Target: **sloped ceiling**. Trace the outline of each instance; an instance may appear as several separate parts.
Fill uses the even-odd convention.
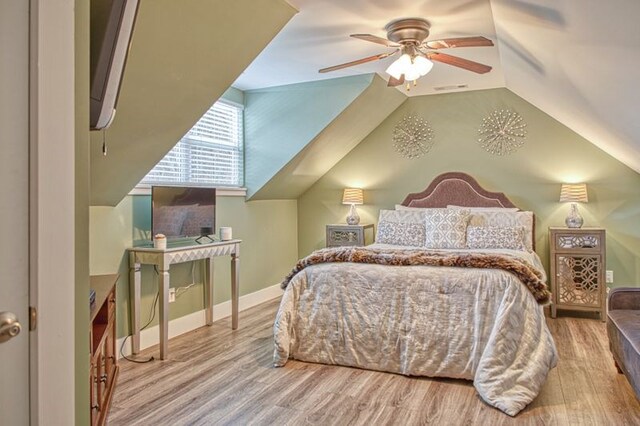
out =
[[[640,12],[640,3],[636,0],[450,0],[446,1],[436,0],[289,0],[300,11],[233,85],[243,90],[375,72],[386,78],[384,71],[393,59],[374,62],[328,74],[318,74],[317,69],[387,51],[385,47],[350,38],[351,33],[369,33],[384,36],[384,25],[392,19],[414,16],[426,18],[431,22],[431,39],[461,36],[482,35],[493,40],[495,47],[457,49],[448,52],[492,66],[493,70],[488,74],[478,75],[439,63],[406,95],[413,96],[435,93],[437,87],[467,84],[469,90],[499,87],[506,87],[555,118],[636,171],[640,172],[640,120],[636,119],[639,95],[637,71],[640,67],[640,25],[636,22]]]
[[[640,26],[637,21],[640,16],[640,1],[634,0],[535,1],[535,4],[510,0],[491,0],[506,86],[515,93],[544,111],[637,172],[640,172],[640,123],[637,110],[640,100]]]
[[[259,90],[245,92],[245,113],[244,117],[245,137],[245,184],[250,198],[270,180],[288,162],[316,138],[319,133],[342,113],[371,83],[374,74],[369,74],[309,83],[288,85]],[[274,198],[282,198],[278,194]]]
[[[334,166],[408,98],[398,91],[387,89],[386,81],[374,73],[370,84],[347,106],[341,110],[339,115],[334,119],[316,136],[267,182],[260,189],[249,194],[251,199],[296,199],[308,189],[320,178]]]
[[[237,0],[229,1],[181,0],[141,0],[139,11],[114,122],[106,132],[91,132],[91,205],[116,205],[175,144],[242,72],[297,11],[283,0]],[[108,155],[102,156],[101,148],[103,137],[107,141]]]

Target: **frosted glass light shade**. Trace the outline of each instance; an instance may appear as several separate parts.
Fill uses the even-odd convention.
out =
[[[396,79],[400,79],[400,78],[406,71],[411,65],[411,57],[407,54],[403,54],[386,69],[386,73],[390,75]]]
[[[559,202],[580,202],[587,203],[588,201],[587,189],[586,184],[582,183],[580,184],[562,184],[560,198]]]
[[[433,62],[426,58],[422,56],[416,56],[413,61],[414,67],[419,73],[421,77],[422,76],[426,75],[432,68],[433,66]]]
[[[355,204],[359,205],[363,204],[363,190],[358,188],[346,188],[343,193],[343,197],[342,204],[350,204],[354,205]]]
[[[396,79],[400,79],[403,73],[406,81],[413,81],[427,74],[433,66],[433,63],[428,59],[421,55],[417,55],[412,58],[407,54],[403,54],[387,68],[386,72]]]

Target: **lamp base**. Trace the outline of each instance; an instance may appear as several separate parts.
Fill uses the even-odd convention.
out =
[[[571,206],[570,211],[568,215],[565,220],[565,223],[568,228],[582,228],[584,221],[582,217],[579,213],[576,203],[572,203]]]
[[[359,224],[360,220],[360,216],[358,214],[356,209],[355,204],[351,204],[351,206],[349,214],[346,218],[346,221],[348,225],[355,225]]]

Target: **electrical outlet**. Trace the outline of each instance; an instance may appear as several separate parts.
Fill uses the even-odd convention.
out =
[[[613,283],[614,281],[613,270],[606,270],[606,283]]]
[[[169,303],[175,302],[176,298],[176,289],[174,288],[170,288],[169,291]]]

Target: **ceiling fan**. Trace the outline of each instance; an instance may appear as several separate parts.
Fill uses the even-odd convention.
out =
[[[485,37],[479,36],[452,38],[430,41],[425,41],[429,35],[430,24],[427,20],[419,18],[408,18],[393,20],[384,27],[387,32],[387,39],[369,34],[351,34],[352,37],[394,48],[396,50],[325,68],[319,70],[320,74],[387,58],[400,52],[401,56],[385,70],[390,75],[388,86],[392,87],[413,81],[416,85],[416,80],[430,71],[433,65],[433,61],[444,63],[471,71],[480,74],[488,73],[493,67],[466,59],[439,52],[438,50],[447,48],[493,46],[493,42]],[[407,84],[407,91],[411,86]]]

